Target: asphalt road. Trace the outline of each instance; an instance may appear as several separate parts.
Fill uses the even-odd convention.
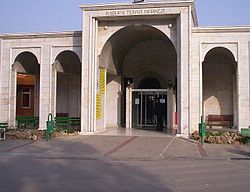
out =
[[[48,142],[31,142],[9,141],[0,143],[0,192],[18,192],[85,191],[98,191],[102,192],[117,191],[127,192],[131,191],[142,192],[157,191],[172,192],[200,192],[213,191],[242,192],[246,192],[250,191],[250,160],[247,158],[239,158],[235,160],[227,158],[202,158],[199,153],[195,148],[196,144],[181,140],[175,140],[171,137],[162,138],[124,137],[90,136],[59,140]],[[182,147],[175,152],[177,146]]]

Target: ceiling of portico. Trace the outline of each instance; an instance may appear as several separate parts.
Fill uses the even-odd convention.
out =
[[[122,29],[118,31],[114,34],[111,37],[106,43],[104,46],[100,56],[100,66],[107,69],[110,72],[116,74],[121,74],[122,66],[124,59],[130,50],[138,44],[142,42],[148,41],[151,40],[159,40],[164,41],[171,46],[173,46],[172,42],[171,41],[164,33],[157,29],[149,26],[141,25],[143,26],[129,26]]]

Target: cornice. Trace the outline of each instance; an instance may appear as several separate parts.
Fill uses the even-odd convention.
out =
[[[215,26],[217,27],[212,26],[214,27],[193,27],[192,30],[193,33],[231,33],[236,32],[245,33],[249,33],[250,31],[250,26],[227,26],[223,27]]]
[[[94,11],[107,10],[124,9],[128,9],[145,8],[149,8],[164,7],[175,6],[179,7],[184,6],[189,6],[189,5],[194,3],[194,0],[168,0],[170,1],[158,2],[152,2],[134,3],[120,3],[102,4],[84,4],[80,5],[80,8],[84,11]]]
[[[3,39],[26,39],[43,38],[55,38],[72,37],[80,37],[82,36],[82,32],[80,31],[73,31],[69,32],[56,32],[40,33],[26,33],[8,34],[0,34],[0,38]]]

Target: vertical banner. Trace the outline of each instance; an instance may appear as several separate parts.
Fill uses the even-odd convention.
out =
[[[97,121],[99,119],[101,119],[101,113],[102,109],[101,111],[102,107],[101,109],[101,102],[102,104],[101,99],[101,94],[97,93],[96,98],[96,117]]]
[[[106,69],[99,69],[99,73],[97,74],[99,74],[97,91],[96,100],[96,119],[98,120],[102,118],[102,110],[103,112],[102,107],[103,106],[102,103],[103,103],[102,100],[104,94],[106,89]]]
[[[105,93],[106,85],[106,69],[100,69],[100,94],[104,94]]]

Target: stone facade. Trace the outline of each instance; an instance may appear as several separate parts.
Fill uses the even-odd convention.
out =
[[[90,134],[105,130],[109,127],[126,125],[126,119],[130,116],[126,102],[126,79],[133,79],[130,88],[138,89],[142,80],[148,77],[157,79],[162,89],[167,89],[171,81],[172,85],[170,98],[168,120],[174,128],[174,114],[177,110],[178,115],[177,132],[186,138],[198,128],[201,115],[205,117],[210,114],[227,115],[234,115],[234,128],[241,129],[250,125],[249,87],[250,45],[250,27],[198,27],[195,5],[193,0],[168,0],[170,1],[138,3],[91,5],[81,5],[83,22],[82,32],[75,32],[32,34],[9,34],[0,36],[0,122],[8,122],[10,126],[15,126],[18,78],[29,72],[25,65],[31,58],[35,58],[39,73],[35,74],[36,78],[35,89],[35,115],[39,115],[39,128],[44,129],[49,111],[55,115],[81,116],[81,134]],[[31,53],[31,57],[24,57],[25,53]]]

